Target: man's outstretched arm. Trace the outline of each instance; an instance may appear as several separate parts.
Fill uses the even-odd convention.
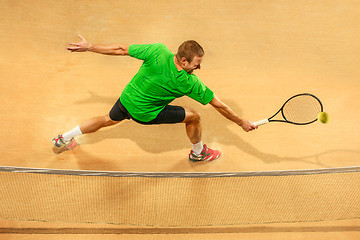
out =
[[[253,125],[250,121],[243,119],[238,116],[225,104],[219,99],[218,99],[215,95],[213,99],[210,103],[215,109],[225,117],[243,128],[243,130],[247,132],[253,130],[257,128],[257,127]]]
[[[79,37],[81,41],[77,43],[69,43],[70,46],[66,49],[72,52],[82,52],[89,51],[102,54],[111,55],[129,55],[129,50],[128,52],[129,47],[130,46],[121,44],[101,45],[96,45],[89,42],[83,37],[80,34]]]

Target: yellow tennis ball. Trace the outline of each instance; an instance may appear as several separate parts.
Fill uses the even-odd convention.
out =
[[[325,124],[329,122],[329,115],[325,112],[321,112],[320,114],[319,112],[318,119],[321,123]]]

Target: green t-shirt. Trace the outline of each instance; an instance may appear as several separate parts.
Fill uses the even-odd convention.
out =
[[[197,76],[193,74],[189,74],[184,70],[178,71],[173,60],[174,55],[164,44],[156,43],[158,44],[136,45],[130,45],[129,50],[129,55],[133,57],[144,61],[138,72],[127,85],[120,96],[120,101],[134,118],[140,121],[147,122],[155,119],[164,108],[167,105],[175,99],[186,95],[195,100],[205,105],[209,103],[214,98],[214,93],[207,87],[203,84]]]

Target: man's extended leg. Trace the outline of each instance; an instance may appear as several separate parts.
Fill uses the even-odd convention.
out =
[[[188,136],[192,144],[193,148],[190,153],[189,156],[189,160],[194,162],[203,161],[211,161],[215,160],[220,157],[221,153],[221,152],[217,150],[213,150],[202,144],[201,135],[201,124],[200,120],[201,120],[199,113],[196,112],[190,109],[185,109],[185,118],[183,122],[185,123],[187,136]]]
[[[53,143],[56,148],[62,149],[60,152],[74,148],[77,145],[75,140],[74,137],[84,134],[95,132],[101,128],[114,125],[120,122],[121,121],[115,121],[110,118],[109,115],[105,115],[107,116],[96,117],[86,121],[73,129],[72,130],[61,135],[60,135],[52,140]]]
[[[105,115],[107,116],[96,117],[84,122],[85,123],[80,124],[79,127],[83,135],[84,134],[91,133],[96,131],[100,129],[101,128],[114,125],[120,122],[121,121],[115,121],[111,119],[109,115]],[[73,137],[75,137],[74,135]]]
[[[130,117],[125,110],[121,108],[121,104],[119,98],[110,111],[108,115],[93,118],[84,122],[70,131],[63,134],[64,135],[59,135],[55,138],[52,141],[55,147],[54,152],[59,153],[73,148],[77,145],[74,137],[84,134],[95,132],[101,128],[114,125],[120,122],[125,119],[130,119]]]

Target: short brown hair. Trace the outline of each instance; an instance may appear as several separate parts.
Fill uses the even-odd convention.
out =
[[[194,56],[202,57],[204,55],[204,51],[200,44],[193,40],[189,40],[184,42],[179,46],[177,54],[176,54],[178,59],[182,59],[184,56],[189,63],[193,60]]]

